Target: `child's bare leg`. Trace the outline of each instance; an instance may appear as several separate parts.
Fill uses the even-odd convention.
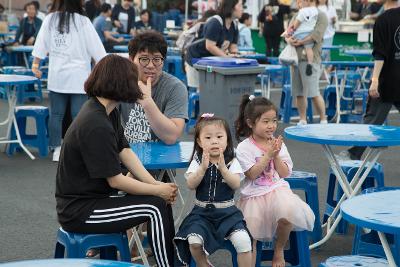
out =
[[[191,254],[194,259],[196,263],[196,266],[201,267],[207,267],[209,266],[207,260],[206,254],[204,252],[201,244],[190,244],[189,246]]]
[[[257,249],[257,240],[253,240],[252,249],[252,265],[250,266],[254,266],[256,265]]]
[[[229,239],[233,245],[237,253],[237,257],[238,265],[240,267],[247,267],[251,266],[252,262],[252,244],[251,239],[247,231],[237,231],[232,233],[229,237]]]
[[[253,260],[252,253],[251,251],[248,252],[238,253],[237,259],[238,261],[238,266],[241,267],[255,266],[255,262],[254,265],[251,265]]]
[[[285,219],[279,219],[276,234],[276,239],[273,259],[272,262],[272,267],[283,267],[285,266],[284,253],[284,248],[288,240],[290,233],[292,229],[292,224]]]
[[[307,47],[305,48],[307,60],[308,64],[312,64],[313,63],[313,59],[314,55],[313,52],[312,47]]]

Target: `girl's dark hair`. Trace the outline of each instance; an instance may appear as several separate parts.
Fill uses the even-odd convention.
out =
[[[248,125],[247,120],[254,125],[258,119],[262,116],[263,113],[273,110],[277,113],[277,109],[275,105],[269,100],[263,97],[256,97],[250,101],[248,94],[243,95],[239,110],[239,115],[235,123],[235,136],[238,141],[240,141],[241,137],[248,137],[251,135],[252,131]]]
[[[218,9],[218,13],[223,19],[227,18],[232,17],[232,12],[234,8],[239,1],[237,0],[222,0]]]
[[[246,20],[247,20],[252,16],[248,13],[244,12],[239,20],[239,22],[243,24]]]
[[[58,23],[57,30],[61,33],[69,33],[70,27],[70,18],[75,22],[74,17],[74,13],[79,13],[77,14],[83,15],[84,13],[82,4],[83,0],[54,0],[52,5],[51,8],[50,13],[58,12],[57,16],[59,20],[58,19]],[[56,19],[56,16],[53,16],[52,20]]]
[[[152,15],[151,11],[147,9],[145,9],[140,12],[140,16],[146,14],[147,12],[149,19],[149,23],[151,21]]]
[[[218,124],[223,126],[226,132],[227,136],[227,146],[225,151],[224,152],[224,157],[227,164],[230,161],[234,158],[234,150],[232,136],[230,131],[229,126],[226,120],[222,118],[215,116],[211,117],[205,117],[207,118],[200,117],[197,122],[195,126],[194,135],[194,147],[191,159],[192,160],[194,159],[196,155],[201,160],[203,152],[203,149],[198,145],[197,141],[200,137],[201,130],[206,126],[209,125],[214,124]]]
[[[132,60],[136,55],[137,53],[142,52],[147,50],[150,53],[157,53],[157,52],[161,53],[163,58],[166,59],[167,55],[167,51],[168,45],[164,38],[160,33],[153,30],[148,30],[141,32],[134,37],[136,38],[131,39],[128,46],[129,56]]]
[[[129,59],[116,55],[111,54],[106,56],[97,63],[85,83],[84,88],[88,96],[93,97],[100,97],[121,102],[135,103],[139,99],[143,99],[143,95],[138,85],[138,71],[136,65],[132,63]]]

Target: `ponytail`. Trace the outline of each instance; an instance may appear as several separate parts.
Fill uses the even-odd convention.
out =
[[[246,121],[245,114],[245,110],[247,105],[250,101],[249,97],[251,96],[247,94],[246,94],[242,96],[242,98],[241,103],[239,109],[239,115],[237,119],[236,119],[234,123],[235,129],[235,136],[238,142],[239,140],[240,142],[240,138],[246,136],[246,137],[250,135],[251,134],[251,130],[248,125]]]

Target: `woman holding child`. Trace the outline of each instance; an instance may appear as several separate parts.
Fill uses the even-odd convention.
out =
[[[310,34],[304,38],[300,40],[292,36],[285,38],[286,42],[296,47],[297,53],[299,60],[298,65],[291,68],[292,90],[293,95],[296,97],[297,106],[300,118],[299,125],[303,125],[307,124],[306,116],[307,102],[308,97],[312,98],[313,103],[317,110],[317,112],[320,116],[320,123],[327,123],[327,120],[325,112],[325,104],[319,90],[319,79],[322,71],[321,64],[321,56],[323,37],[328,24],[327,17],[320,9],[318,12],[316,23],[314,28]],[[304,48],[304,44],[308,43],[313,41],[312,52],[312,63],[310,64],[312,68],[311,75],[306,75],[306,69],[308,64],[307,57],[303,52]],[[300,9],[303,7],[303,3],[307,1],[307,6],[315,6],[315,0],[297,0],[297,4]],[[293,18],[295,21],[297,14]]]

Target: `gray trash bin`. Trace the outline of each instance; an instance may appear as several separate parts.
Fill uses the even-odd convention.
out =
[[[248,59],[239,61],[238,65],[232,64],[233,59],[225,58],[220,58],[216,61],[210,60],[207,64],[199,61],[199,62],[193,66],[199,71],[199,88],[200,94],[199,98],[200,106],[200,114],[205,113],[212,113],[227,120],[231,129],[231,132],[234,137],[235,132],[234,127],[234,122],[237,118],[242,94],[254,94],[255,86],[257,75],[263,72],[265,68],[264,66],[259,66],[258,63],[250,65],[240,64],[240,62],[247,62]],[[221,60],[228,60],[230,67],[221,67]]]

